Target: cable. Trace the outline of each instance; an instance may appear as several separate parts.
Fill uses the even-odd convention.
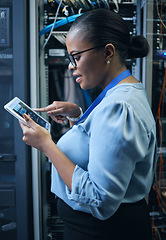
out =
[[[114,3],[116,7],[116,9],[114,9],[114,12],[117,13],[119,12],[119,9],[118,0],[113,0]]]
[[[166,66],[165,69],[164,79],[160,96],[157,113],[157,117],[156,121],[158,121],[159,127],[159,144],[160,150],[159,154],[158,171],[158,180],[157,177],[157,170],[156,168],[155,177],[155,185],[158,198],[159,202],[159,205],[164,213],[166,213],[166,205],[162,197],[162,192],[163,190],[165,193],[165,182],[164,182],[161,180],[165,178],[164,175],[163,165],[164,163],[162,153],[162,121],[163,115],[164,101],[164,97],[166,82]],[[163,189],[161,192],[161,183],[162,181],[162,185]]]
[[[43,50],[47,44],[51,36],[56,22],[59,11],[60,8],[63,0],[60,0],[60,2],[57,9],[55,17],[54,22],[52,26],[51,30],[47,39],[46,39],[44,44],[41,50],[42,52]]]
[[[165,25],[159,12],[158,1],[159,0],[156,0],[156,5],[157,13],[163,26],[164,26],[165,29],[166,27],[166,25]]]
[[[94,3],[93,3],[90,1],[92,0],[87,0],[87,1],[93,10],[95,7]]]
[[[161,236],[157,228],[154,224],[153,222],[152,225],[152,234],[154,229],[155,235],[156,240],[162,240],[161,237]]]
[[[64,19],[60,20],[54,24],[54,29],[62,26],[68,23],[75,21],[75,19],[81,15],[82,13],[78,14],[76,14],[68,17]],[[44,34],[50,31],[51,28],[52,30],[53,24],[51,24],[42,29],[39,33],[39,37],[40,37]]]
[[[164,162],[162,148],[163,141],[162,130],[162,124],[164,109],[164,99],[165,95],[166,77],[166,66],[164,66],[165,68],[164,78],[160,95],[160,97],[158,105],[156,120],[157,123],[158,121],[159,135],[159,155],[157,167],[155,173],[155,179],[154,177],[155,183],[153,184],[155,184],[154,188],[155,188],[157,194],[157,198],[160,209],[166,214],[166,206],[165,199],[163,199],[163,192],[165,195],[166,189],[165,183],[164,168]],[[165,29],[166,27],[162,19],[162,0],[161,3],[161,8],[159,13],[159,5],[158,0],[156,0],[156,8],[158,16],[160,20],[160,33],[159,38],[160,40],[159,47],[161,51],[163,48],[163,40],[162,25]]]
[[[86,0],[79,0],[82,2],[83,6],[83,7],[86,11],[90,10],[90,6],[88,4]]]
[[[60,0],[54,0],[58,5],[60,2]],[[61,4],[62,9],[64,6],[64,4]]]
[[[98,0],[96,0],[99,8],[101,7],[100,1]]]
[[[110,9],[110,7],[108,1],[109,0],[103,0],[104,5],[105,3],[105,8]]]

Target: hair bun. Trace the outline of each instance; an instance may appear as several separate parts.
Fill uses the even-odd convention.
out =
[[[128,52],[128,56],[129,60],[131,58],[142,58],[147,56],[149,51],[149,45],[146,39],[142,36],[132,36],[131,39],[130,46]]]

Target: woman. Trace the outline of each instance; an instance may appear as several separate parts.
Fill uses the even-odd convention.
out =
[[[74,22],[67,35],[66,43],[70,61],[69,68],[82,89],[88,89],[99,86],[104,90],[81,118],[81,109],[73,103],[61,102],[55,102],[45,108],[35,109],[39,111],[46,111],[56,122],[63,123],[64,119],[68,118],[72,128],[65,134],[61,138],[56,145],[52,140],[48,131],[36,124],[26,114],[24,117],[31,129],[20,123],[24,134],[23,141],[32,146],[42,151],[52,161],[52,191],[58,198],[58,212],[65,224],[64,240],[77,239],[96,240],[111,239],[115,240],[128,239],[151,240],[151,229],[148,210],[145,197],[149,192],[152,184],[156,160],[156,141],[155,124],[143,85],[131,75],[125,64],[126,58],[145,57],[148,53],[149,47],[146,39],[140,36],[130,38],[129,31],[125,23],[120,16],[106,9],[97,9],[92,11],[85,13]]]

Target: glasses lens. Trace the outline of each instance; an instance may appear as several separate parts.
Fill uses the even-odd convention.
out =
[[[74,67],[76,67],[76,63],[74,57],[71,55],[69,55],[69,59],[71,63],[73,66]]]

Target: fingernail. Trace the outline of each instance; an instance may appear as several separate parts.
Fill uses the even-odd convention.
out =
[[[26,114],[23,114],[23,117],[26,119],[24,120],[28,120],[28,118]]]
[[[48,116],[53,114],[52,110],[51,112],[50,110],[47,114]]]

